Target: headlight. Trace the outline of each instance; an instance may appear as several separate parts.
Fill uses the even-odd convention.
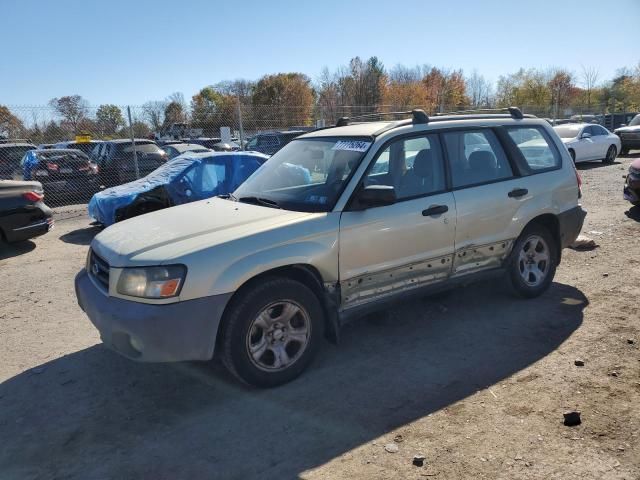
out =
[[[124,295],[145,298],[166,298],[178,296],[183,285],[187,270],[185,266],[181,265],[169,265],[171,266],[144,267],[124,268],[119,278],[117,285],[117,292]]]

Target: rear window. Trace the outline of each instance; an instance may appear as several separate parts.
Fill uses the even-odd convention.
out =
[[[515,142],[532,172],[557,168],[561,165],[560,155],[556,148],[552,147],[549,139],[540,127],[508,127],[507,131],[512,140]]]
[[[136,142],[136,152],[154,154],[160,154],[164,152],[155,144],[151,142],[147,143],[140,143]],[[128,153],[133,153],[133,148],[130,142],[124,144],[120,144],[119,149],[121,152]]]

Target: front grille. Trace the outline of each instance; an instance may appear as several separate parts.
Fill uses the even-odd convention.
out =
[[[108,291],[109,287],[109,264],[100,257],[92,250],[90,256],[89,269],[89,273],[98,283]]]

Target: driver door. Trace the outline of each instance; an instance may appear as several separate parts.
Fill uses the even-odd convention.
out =
[[[390,205],[366,208],[354,207],[342,213],[340,223],[340,237],[339,270],[342,299],[342,308],[347,309],[422,286],[443,281],[450,277],[454,249],[456,210],[453,194],[446,191],[445,170],[441,147],[437,135],[424,135],[420,137],[403,138],[393,142],[379,152],[362,180],[361,188],[368,185],[385,185],[394,187],[397,201]],[[357,199],[349,204],[357,205]]]

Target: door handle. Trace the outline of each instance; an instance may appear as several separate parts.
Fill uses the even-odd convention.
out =
[[[508,193],[508,196],[512,198],[518,198],[524,196],[528,194],[528,189],[522,188],[516,188]]]
[[[422,215],[425,216],[433,216],[438,215],[444,213],[448,211],[448,206],[446,205],[433,205],[435,206],[430,206],[429,208],[422,211]]]

